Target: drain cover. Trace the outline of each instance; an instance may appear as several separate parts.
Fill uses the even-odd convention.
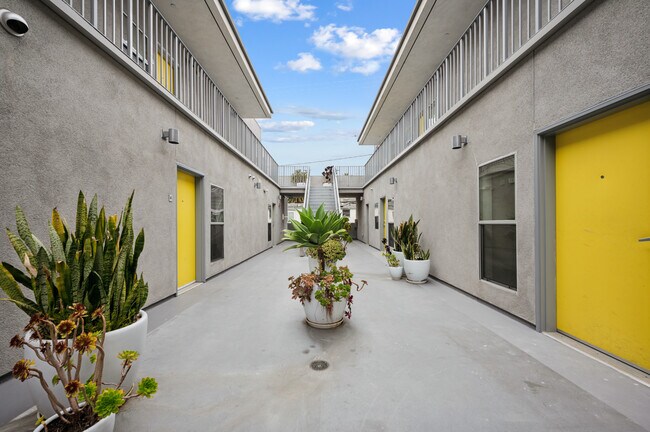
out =
[[[327,369],[329,366],[328,362],[327,362],[323,360],[318,360],[311,362],[310,367],[314,370],[319,371]]]

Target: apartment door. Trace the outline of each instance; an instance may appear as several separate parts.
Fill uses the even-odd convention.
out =
[[[559,330],[643,369],[650,369],[650,101],[567,131],[556,137],[556,231],[557,253],[557,326]]]
[[[196,280],[196,181],[195,177],[183,171],[177,170],[177,287],[179,288],[189,284]]]

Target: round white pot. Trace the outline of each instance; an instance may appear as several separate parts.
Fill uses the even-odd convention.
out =
[[[104,347],[105,355],[103,375],[102,382],[118,383],[121,377],[122,361],[117,358],[120,352],[126,350],[134,350],[142,355],[144,351],[147,333],[148,319],[146,311],[140,311],[141,317],[134,323],[126,327],[106,333]],[[35,361],[35,367],[43,373],[45,380],[52,389],[58,400],[65,405],[68,402],[62,385],[51,386],[52,379],[56,373],[54,368],[37,358],[34,352],[30,348],[24,347],[24,358]],[[37,379],[31,379],[26,381],[34,403],[43,416],[52,416],[54,412],[44,390]],[[87,356],[84,356],[80,378],[83,383],[94,373],[94,365],[90,363]],[[135,361],[122,386],[123,389],[129,389],[136,379],[140,362]]]
[[[323,329],[333,328],[342,324],[347,302],[345,298],[338,302],[334,303],[331,313],[328,313],[326,308],[319,303],[315,298],[315,294],[317,290],[317,285],[315,285],[310,298],[310,302],[304,301],[303,306],[306,317],[307,324],[313,327]]]
[[[403,271],[403,267],[399,266],[395,267],[389,267],[389,271],[390,275],[393,280],[400,280],[402,276]]]
[[[111,415],[102,419],[94,425],[87,429],[85,429],[85,432],[113,432],[115,425],[115,414],[111,414]],[[45,421],[48,425],[58,417],[55,413]],[[39,425],[33,432],[40,432],[44,431],[43,425]]]
[[[407,281],[413,283],[425,283],[427,282],[430,266],[430,260],[410,260],[404,259],[404,271],[406,274]]]
[[[396,256],[400,263],[400,265],[403,269],[404,265],[404,253],[400,251],[397,251],[393,250],[392,253]]]

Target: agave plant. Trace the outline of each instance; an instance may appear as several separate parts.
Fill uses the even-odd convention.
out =
[[[302,247],[316,250],[320,269],[324,269],[326,264],[326,256],[322,246],[331,239],[347,239],[349,235],[346,227],[349,227],[348,218],[335,212],[326,212],[322,204],[315,213],[308,207],[298,210],[300,220],[292,219],[291,223],[294,229],[290,230],[284,230],[284,240],[294,241],[295,244],[285,249],[286,250]]]
[[[41,313],[56,323],[66,319],[69,307],[75,304],[82,304],[91,313],[101,308],[107,322],[107,330],[113,330],[127,326],[135,321],[148,296],[148,286],[137,273],[138,260],[144,247],[145,238],[143,229],[134,237],[132,209],[133,192],[129,198],[119,220],[117,215],[107,216],[103,207],[98,212],[96,194],[88,207],[84,195],[80,192],[78,198],[75,230],[70,229],[57,210],[53,208],[49,231],[50,246],[49,250],[32,232],[25,215],[20,207],[16,208],[17,235],[7,228],[7,235],[26,272],[20,270],[5,262],[0,265],[0,288],[9,296],[5,300],[11,301],[30,316]],[[23,294],[23,287],[33,292],[33,301]]]

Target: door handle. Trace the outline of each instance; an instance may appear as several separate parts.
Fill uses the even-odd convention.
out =
[[[650,237],[645,237],[647,238],[641,238],[637,241],[642,242],[650,242]]]

